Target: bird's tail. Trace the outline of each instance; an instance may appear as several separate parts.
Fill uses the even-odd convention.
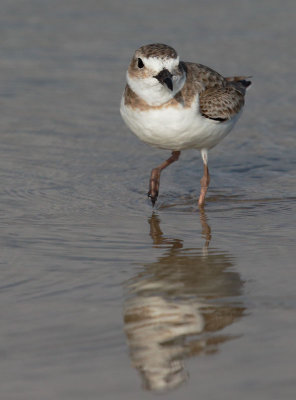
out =
[[[248,79],[252,77],[250,76],[237,76],[233,77],[226,77],[225,80],[229,82],[231,85],[235,86],[237,90],[238,90],[244,95],[245,95],[246,89],[250,86],[252,82]]]
[[[229,82],[235,82],[239,83],[244,87],[246,88],[250,86],[252,82],[249,80],[248,79],[252,77],[250,76],[236,76],[232,77],[226,77],[225,79]]]

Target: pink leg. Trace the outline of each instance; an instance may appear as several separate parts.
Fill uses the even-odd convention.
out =
[[[174,162],[178,160],[181,152],[179,151],[173,151],[171,157],[164,162],[156,168],[152,169],[150,178],[149,187],[148,197],[150,197],[153,207],[158,197],[158,196],[160,181],[160,177],[161,171]]]
[[[204,207],[206,194],[207,192],[210,181],[210,176],[207,164],[205,162],[204,164],[204,174],[200,182],[201,184],[201,190],[198,203],[199,207]]]

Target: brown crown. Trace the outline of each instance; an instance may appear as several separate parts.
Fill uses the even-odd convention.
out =
[[[155,44],[151,44],[145,45],[139,48],[136,53],[139,54],[139,53],[143,56],[147,58],[152,57],[173,58],[177,58],[177,52],[171,47],[165,44],[162,44],[159,43]]]

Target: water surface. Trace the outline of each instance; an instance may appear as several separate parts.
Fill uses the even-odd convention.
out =
[[[152,399],[163,393],[164,398],[177,399],[294,399],[296,391],[295,366],[296,349],[295,240],[295,93],[292,89],[295,55],[295,3],[287,0],[284,8],[276,1],[247,1],[239,5],[234,1],[178,1],[164,2],[151,0],[148,5],[133,1],[120,1],[2,1],[1,20],[0,99],[1,103],[0,192],[1,291],[0,324],[1,377],[0,393],[2,399]],[[174,45],[183,59],[207,64],[225,75],[253,74],[253,86],[248,93],[244,114],[234,130],[208,157],[212,179],[205,211],[200,213],[196,203],[203,163],[195,150],[182,153],[179,161],[163,173],[159,201],[153,211],[146,197],[150,169],[168,157],[168,152],[150,148],[131,135],[120,119],[119,104],[124,85],[126,68],[134,49],[145,43],[158,41]]]

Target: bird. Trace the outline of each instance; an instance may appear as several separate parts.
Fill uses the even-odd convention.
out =
[[[250,76],[242,76],[224,77],[210,67],[197,63],[180,61],[178,54],[175,49],[168,45],[161,43],[154,43],[141,46],[135,51],[126,73],[126,85],[121,99],[120,110],[122,118],[131,131],[144,142],[155,147],[171,151],[171,156],[152,170],[150,175],[148,196],[154,206],[159,195],[160,177],[162,171],[171,164],[177,161],[182,151],[188,149],[196,149],[200,151],[203,164],[203,175],[200,182],[201,187],[197,205],[203,209],[210,180],[208,165],[208,151],[218,144],[232,129],[242,112],[246,90],[251,85]]]

